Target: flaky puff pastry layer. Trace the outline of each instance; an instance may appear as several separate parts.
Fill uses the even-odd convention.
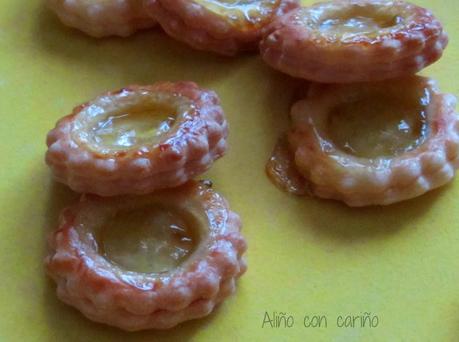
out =
[[[55,128],[48,132],[46,160],[51,169],[56,180],[67,185],[75,191],[83,193],[92,193],[103,196],[126,194],[145,194],[163,188],[178,186],[207,170],[215,160],[223,156],[227,148],[228,126],[218,96],[212,91],[201,89],[193,82],[181,82],[175,83],[163,82],[148,86],[130,86],[115,92],[110,92],[75,108],[72,113],[58,121]],[[97,123],[111,116],[150,107],[158,104],[166,105],[176,111],[175,120],[169,130],[157,136],[153,136],[135,145],[124,148],[112,148],[97,144],[98,137],[93,131],[95,127],[102,126]]]
[[[235,1],[231,2],[218,0],[146,0],[147,6],[151,16],[155,18],[167,33],[171,37],[187,44],[195,49],[214,52],[219,54],[231,56],[246,50],[255,50],[265,28],[276,18],[286,13],[292,9],[298,7],[298,0],[257,0]]]
[[[120,197],[102,198],[89,195],[83,197],[80,203],[64,210],[61,216],[59,229],[50,236],[51,251],[45,262],[48,273],[57,283],[57,295],[64,302],[75,307],[91,320],[107,324],[131,331],[146,329],[168,329],[182,322],[208,315],[216,305],[235,292],[237,279],[246,271],[246,264],[242,256],[248,246],[240,232],[241,224],[239,217],[229,209],[227,201],[204,183],[190,182],[183,186],[172,190],[164,190],[152,195],[132,197]],[[124,270],[101,255],[96,230],[106,220],[119,210],[128,210],[157,203],[176,207],[198,217],[201,223],[201,240],[197,248],[186,261],[177,268],[163,273],[138,273]]]
[[[156,21],[145,13],[144,0],[117,0],[113,1],[107,0],[47,0],[48,7],[58,16],[62,23],[68,26],[84,32],[89,35],[97,38],[109,36],[128,36],[139,30],[149,28],[156,25]]]
[[[350,206],[386,205],[420,196],[426,192],[444,185],[452,180],[459,165],[459,120],[455,110],[456,100],[454,96],[439,93],[435,82],[427,78],[413,76],[405,79],[375,83],[365,83],[350,85],[311,85],[308,96],[294,105],[291,112],[293,123],[288,137],[297,168],[309,183],[311,192],[321,198],[341,200]],[[370,158],[360,157],[347,151],[336,145],[324,128],[333,109],[364,94],[378,93],[388,95],[398,94],[402,96],[404,91],[423,91],[424,88],[429,103],[425,106],[426,134],[423,142],[411,149],[392,155]],[[405,125],[405,121],[400,121],[400,125]],[[394,110],[404,110],[400,108]]]
[[[278,19],[269,29],[268,33],[262,41],[260,46],[263,59],[274,68],[295,77],[326,83],[370,82],[395,78],[414,74],[439,59],[448,43],[448,38],[441,24],[429,10],[403,1],[363,0],[342,0],[315,4],[310,7],[299,8]]]

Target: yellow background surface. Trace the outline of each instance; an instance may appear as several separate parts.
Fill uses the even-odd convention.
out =
[[[265,163],[278,136],[287,127],[288,109],[295,81],[270,69],[255,55],[229,59],[194,51],[166,37],[159,29],[137,34],[127,39],[93,39],[63,26],[36,0],[2,0],[0,14],[0,194],[0,341],[88,341],[237,340],[258,341],[277,340],[344,341],[459,341],[459,180],[446,187],[414,200],[384,208],[350,209],[341,204],[330,201],[289,196],[271,185],[264,173]],[[215,189],[225,195],[244,221],[244,232],[249,242],[249,272],[241,279],[237,293],[208,318],[187,323],[167,332],[126,333],[88,321],[75,310],[59,302],[56,297],[54,284],[45,276],[42,264],[46,249],[46,236],[55,228],[60,210],[77,199],[77,195],[63,186],[54,184],[43,161],[46,134],[58,118],[68,113],[74,106],[103,92],[134,83],[147,84],[161,80],[194,80],[204,87],[216,90],[220,96],[230,124],[230,153],[216,164],[206,176],[214,181]],[[417,2],[431,8],[444,23],[451,40],[445,55],[438,63],[422,72],[439,80],[443,91],[459,95],[459,0],[426,1]],[[361,315],[367,312],[379,316],[378,328],[337,328],[337,316]],[[266,312],[284,312],[295,317],[295,327],[289,328],[261,327]],[[328,328],[307,329],[303,325],[304,315],[327,315]]]

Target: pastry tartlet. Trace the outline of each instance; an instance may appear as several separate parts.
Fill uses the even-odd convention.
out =
[[[47,0],[48,7],[58,16],[62,23],[68,26],[82,31],[91,36],[98,38],[108,36],[128,36],[139,30],[149,28],[155,26],[157,21],[146,14],[143,4],[143,0],[118,0],[114,1],[104,0],[99,0],[95,1],[89,0]]]
[[[92,195],[84,195],[79,203],[63,211],[59,229],[50,236],[51,251],[45,262],[49,275],[56,281],[58,298],[76,308],[90,319],[131,331],[146,329],[168,329],[184,321],[207,316],[216,305],[235,292],[237,278],[245,272],[246,265],[242,255],[246,249],[246,243],[240,232],[241,224],[238,215],[231,211],[225,199],[211,189],[207,183],[190,182],[178,188],[160,191],[152,195],[102,198]]]
[[[75,108],[73,113],[59,120],[55,128],[50,131],[47,138],[46,162],[50,167],[56,180],[68,185],[74,191],[108,196],[124,194],[144,194],[159,189],[177,186],[206,171],[214,161],[225,153],[227,146],[227,124],[217,96],[213,91],[203,90],[191,82],[172,83],[164,82],[149,86],[130,86],[120,90],[102,95],[91,101]]]
[[[362,83],[350,85],[311,85],[307,98],[296,103],[292,109],[292,127],[288,136],[296,167],[308,182],[310,191],[318,197],[341,200],[350,206],[385,205],[416,197],[445,184],[452,180],[459,165],[459,123],[455,108],[456,101],[452,95],[441,94],[431,79],[415,76],[402,79],[375,83]]]
[[[448,42],[448,38],[439,21],[427,9],[402,1],[364,0],[343,0],[315,4],[310,7],[299,8],[278,19],[270,28],[260,45],[262,57],[272,67],[292,76],[325,83],[342,83],[380,81],[414,74],[440,58]]]
[[[227,0],[146,0],[147,6],[150,13],[170,36],[191,46],[195,49],[209,51],[224,55],[235,55],[240,51],[256,49],[258,43],[261,38],[263,29],[276,18],[298,6],[298,0],[245,0],[241,1]]]

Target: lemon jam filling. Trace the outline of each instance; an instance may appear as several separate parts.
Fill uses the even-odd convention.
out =
[[[113,263],[126,270],[141,273],[158,273],[170,271],[180,266],[196,249],[200,239],[197,227],[197,221],[185,213],[178,210],[156,206],[132,211],[120,211],[102,227],[99,239],[99,244],[102,254]]]
[[[174,109],[167,106],[158,105],[147,109],[139,109],[133,108],[128,111],[110,115],[95,123],[91,129],[91,134],[95,143],[100,146],[112,149],[123,149],[154,142],[158,138],[169,131],[175,122],[177,113]]]
[[[349,154],[365,158],[374,158],[388,156],[395,156],[414,149],[420,145],[426,140],[428,133],[428,124],[426,116],[426,112],[429,101],[429,93],[426,89],[424,96],[415,98],[409,97],[401,99],[382,95],[361,99],[354,102],[342,104],[331,111],[328,121],[327,132],[333,143],[340,149]]]
[[[370,34],[370,35],[378,32],[383,29],[386,29],[394,26],[402,22],[403,18],[399,16],[386,13],[378,13],[373,7],[354,7],[344,13],[340,13],[334,17],[328,18],[321,21],[319,25],[320,30],[324,33],[330,35],[344,36],[345,35]]]
[[[280,0],[203,0],[195,0],[194,2],[203,6],[210,11],[220,16],[225,17],[236,26],[244,27],[257,26],[263,24],[264,21],[268,19],[275,9],[279,6]]]

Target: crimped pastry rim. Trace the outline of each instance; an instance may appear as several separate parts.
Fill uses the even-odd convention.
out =
[[[231,211],[226,200],[205,184],[192,181],[177,189],[165,190],[153,195],[147,195],[142,197],[100,198],[96,196],[83,196],[79,203],[66,209],[62,213],[58,230],[52,233],[49,239],[51,250],[45,261],[48,274],[56,281],[58,297],[68,304],[74,306],[90,319],[131,331],[146,329],[168,329],[184,321],[205,316],[219,303],[235,291],[234,281],[246,271],[246,265],[242,255],[246,249],[246,242],[240,233],[241,223],[238,215]],[[96,251],[94,246],[85,243],[76,223],[79,213],[84,214],[85,207],[118,205],[144,200],[162,196],[176,196],[180,200],[188,200],[198,202],[208,219],[209,233],[205,241],[201,241],[200,252],[181,266],[179,270],[162,276],[132,272],[121,272]],[[207,309],[198,313],[188,311],[191,306],[200,301],[207,301]]]
[[[389,1],[377,0],[344,0],[337,2],[321,2],[308,7],[301,7],[276,20],[268,29],[260,45],[260,50],[264,61],[273,67],[292,76],[325,83],[346,83],[376,81],[400,77],[415,73],[439,59],[448,43],[448,37],[441,24],[429,10],[407,2],[398,0]],[[297,17],[301,17],[301,13],[305,12],[312,16],[313,10],[326,6],[341,8],[356,5],[387,6],[397,6],[401,10],[410,14],[405,16],[408,22],[403,25],[396,25],[397,29],[393,31],[386,30],[372,38],[363,34],[344,42],[342,38],[332,39],[317,33],[317,29],[308,28],[300,23]]]
[[[228,126],[218,96],[212,91],[202,89],[192,82],[159,82],[149,86],[134,85],[98,96],[95,100],[86,103],[75,108],[71,114],[59,120],[54,128],[48,134],[46,160],[57,180],[68,185],[76,191],[93,193],[105,196],[134,193],[143,194],[162,188],[177,186],[206,171],[214,161],[225,154],[227,147]],[[186,99],[193,105],[193,110],[174,124],[172,131],[165,134],[151,146],[142,146],[137,149],[129,149],[112,153],[102,154],[75,140],[72,133],[73,122],[81,111],[90,105],[108,97],[115,98],[124,91],[133,92],[141,91],[171,93]]]
[[[309,100],[321,106],[318,99],[311,97],[297,102],[292,109],[292,128],[289,133],[289,141],[295,156],[295,162],[299,170],[310,183],[312,192],[319,197],[341,200],[350,206],[385,205],[416,197],[445,184],[453,178],[459,165],[459,118],[455,111],[456,99],[452,95],[440,93],[434,80],[422,77],[413,76],[404,80],[418,82],[432,91],[431,103],[427,107],[428,126],[434,129],[423,143],[412,150],[393,157],[378,158],[376,163],[367,158],[362,158],[347,154],[335,146],[332,141],[327,141],[326,152],[320,145],[320,139],[327,140],[315,128],[313,119],[305,119],[309,114],[302,114],[306,105],[310,109]],[[324,93],[325,101],[336,101],[336,92],[351,87],[365,87],[365,83],[358,85],[312,85],[308,94]],[[327,115],[327,113],[318,112],[310,115]],[[340,167],[340,159],[345,166]],[[301,117],[301,124],[296,118]]]
[[[228,22],[225,18],[207,9],[204,5],[184,0],[146,0],[146,7],[152,17],[156,19],[167,33],[174,38],[187,44],[199,50],[211,51],[223,55],[232,56],[241,51],[255,50],[258,42],[261,38],[265,29],[275,18],[284,14],[294,8],[298,7],[298,0],[279,0],[279,6],[273,11],[271,21],[267,20],[265,24],[250,30],[242,30]]]

